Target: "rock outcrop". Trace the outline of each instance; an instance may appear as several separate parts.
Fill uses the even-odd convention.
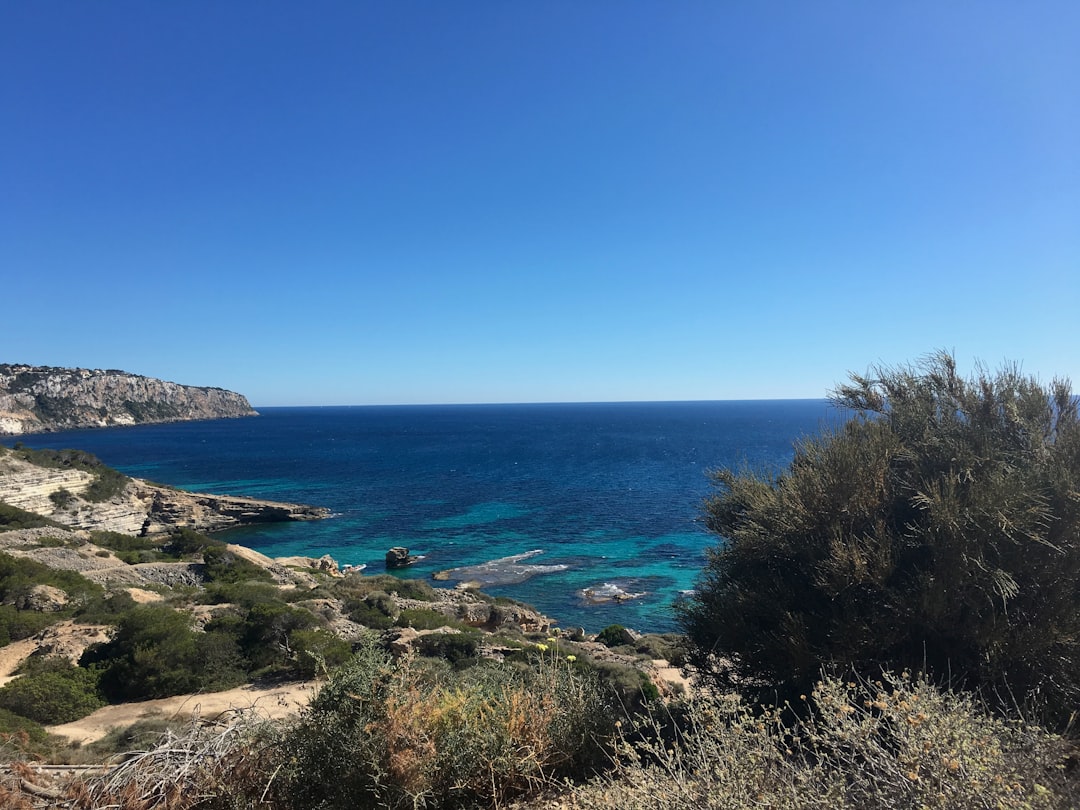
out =
[[[129,534],[157,534],[176,528],[189,528],[202,532],[214,532],[245,525],[260,523],[318,519],[329,516],[329,510],[319,507],[232,496],[195,493],[160,486],[138,479],[130,479],[115,496],[99,502],[91,502],[82,497],[96,476],[86,470],[40,467],[20,457],[17,451],[5,451],[0,447],[0,502],[42,515],[63,525],[78,529],[114,531]]]
[[[385,563],[387,570],[395,570],[405,568],[412,565],[421,558],[416,555],[411,555],[408,548],[402,547],[393,547],[386,552],[385,559]]]
[[[21,434],[96,427],[251,416],[258,415],[244,396],[221,388],[189,386],[114,370],[73,369],[0,364],[0,434]]]

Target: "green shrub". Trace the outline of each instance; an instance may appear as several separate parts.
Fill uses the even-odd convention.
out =
[[[0,532],[13,530],[45,527],[64,528],[62,525],[43,516],[5,503],[0,502]]]
[[[596,641],[603,644],[608,647],[614,647],[632,644],[634,640],[633,635],[624,627],[618,624],[614,624],[604,628],[596,637]]]
[[[289,645],[295,657],[295,672],[300,678],[309,679],[330,674],[342,665],[351,657],[352,649],[350,644],[334,634],[321,628],[293,630],[289,635]]]
[[[801,443],[788,470],[774,478],[723,471],[715,476],[720,492],[706,503],[706,526],[721,537],[693,595],[678,607],[693,663],[723,686],[756,681],[787,696],[808,691],[822,667],[838,662],[871,674],[883,665],[920,670],[925,666],[939,677],[1002,699],[1003,708],[1016,700],[1052,723],[1064,723],[1080,701],[1080,501],[1080,425],[1076,400],[1064,381],[1046,388],[1012,370],[962,380],[951,357],[938,354],[918,370],[876,369],[876,379],[856,377],[833,396],[853,417],[837,429]]]
[[[479,652],[481,637],[477,631],[470,632],[444,633],[434,633],[423,636],[417,640],[417,649],[422,655],[435,658],[442,658],[453,664],[460,664],[465,661],[475,660]]]
[[[408,579],[387,574],[368,576],[353,574],[342,579],[333,586],[337,594],[342,597],[349,595],[356,597],[362,597],[372,592],[397,593],[400,597],[420,601],[435,601],[436,596],[434,588],[425,581],[418,579]]]
[[[178,557],[200,555],[204,553],[206,549],[213,547],[221,547],[225,545],[222,541],[211,538],[192,529],[185,527],[177,527],[172,530],[162,548],[168,554]]]
[[[208,604],[235,604],[247,610],[257,604],[269,602],[282,602],[283,590],[271,583],[255,581],[223,582],[210,582],[199,595],[199,600]]]
[[[127,591],[117,591],[107,594],[103,592],[89,596],[78,609],[75,616],[75,622],[82,624],[115,624],[129,611],[138,605]]]
[[[0,687],[0,707],[39,723],[47,725],[67,723],[85,716],[105,704],[97,693],[98,673],[84,668],[74,666],[65,658],[45,658],[32,663],[25,674]]]
[[[80,663],[83,667],[99,663],[103,671],[100,683],[102,694],[112,703],[163,697],[195,691],[200,687],[202,665],[190,616],[160,605],[143,605],[134,608],[120,618],[117,632],[109,642],[93,645],[85,652]]]
[[[65,488],[61,488],[49,494],[49,499],[56,507],[61,509],[68,505],[75,497],[70,491]]]
[[[386,629],[392,626],[400,614],[400,610],[389,595],[381,591],[374,591],[361,598],[350,595],[344,599],[343,603],[349,619],[370,629]]]
[[[0,743],[5,747],[21,753],[32,752],[42,748],[48,739],[48,734],[41,724],[6,709],[0,708]]]
[[[465,630],[470,629],[467,625],[436,610],[424,608],[407,608],[401,610],[395,622],[396,626],[413,628],[419,630],[431,630],[446,627]]]
[[[118,552],[160,551],[161,541],[149,538],[109,531],[92,531],[90,536],[93,544]]]
[[[45,628],[63,619],[65,615],[57,613],[44,613],[33,611],[19,610],[11,605],[0,605],[0,647],[12,642],[32,637]]]
[[[397,665],[370,641],[320,691],[297,723],[265,750],[281,753],[260,766],[279,775],[268,789],[264,780],[252,779],[252,787],[275,806],[341,808],[352,807],[427,808],[499,806],[548,780],[589,774],[607,755],[601,741],[613,728],[615,713],[595,681],[560,665],[525,674],[490,662],[459,672],[426,668],[408,660]]]
[[[273,576],[266,569],[254,564],[233,552],[223,545],[210,545],[203,550],[203,557],[206,568],[206,575],[209,581],[213,582],[230,584],[254,581],[273,581]]]
[[[247,612],[239,641],[241,650],[246,658],[250,670],[287,670],[293,665],[289,640],[293,631],[310,629],[317,624],[317,619],[308,611],[291,607],[279,602],[257,604]]]

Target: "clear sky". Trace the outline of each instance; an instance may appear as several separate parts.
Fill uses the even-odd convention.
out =
[[[1043,380],[1080,374],[1080,2],[646,2],[637,0],[528,2],[190,0],[185,2],[0,0],[0,362],[107,368],[240,391],[257,405],[710,399],[820,397],[850,372],[911,361],[939,348],[953,351],[963,369],[1014,361]]]

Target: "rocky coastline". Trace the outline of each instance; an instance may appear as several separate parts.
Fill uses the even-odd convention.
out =
[[[18,435],[76,429],[210,419],[256,416],[256,412],[243,395],[220,388],[184,385],[116,370],[45,367],[20,364],[0,364],[0,435]]]

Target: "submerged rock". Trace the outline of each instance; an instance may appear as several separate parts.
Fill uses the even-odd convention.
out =
[[[616,584],[608,583],[586,588],[580,591],[580,596],[586,601],[593,604],[620,603],[641,598],[648,594],[644,592],[630,592]]]

